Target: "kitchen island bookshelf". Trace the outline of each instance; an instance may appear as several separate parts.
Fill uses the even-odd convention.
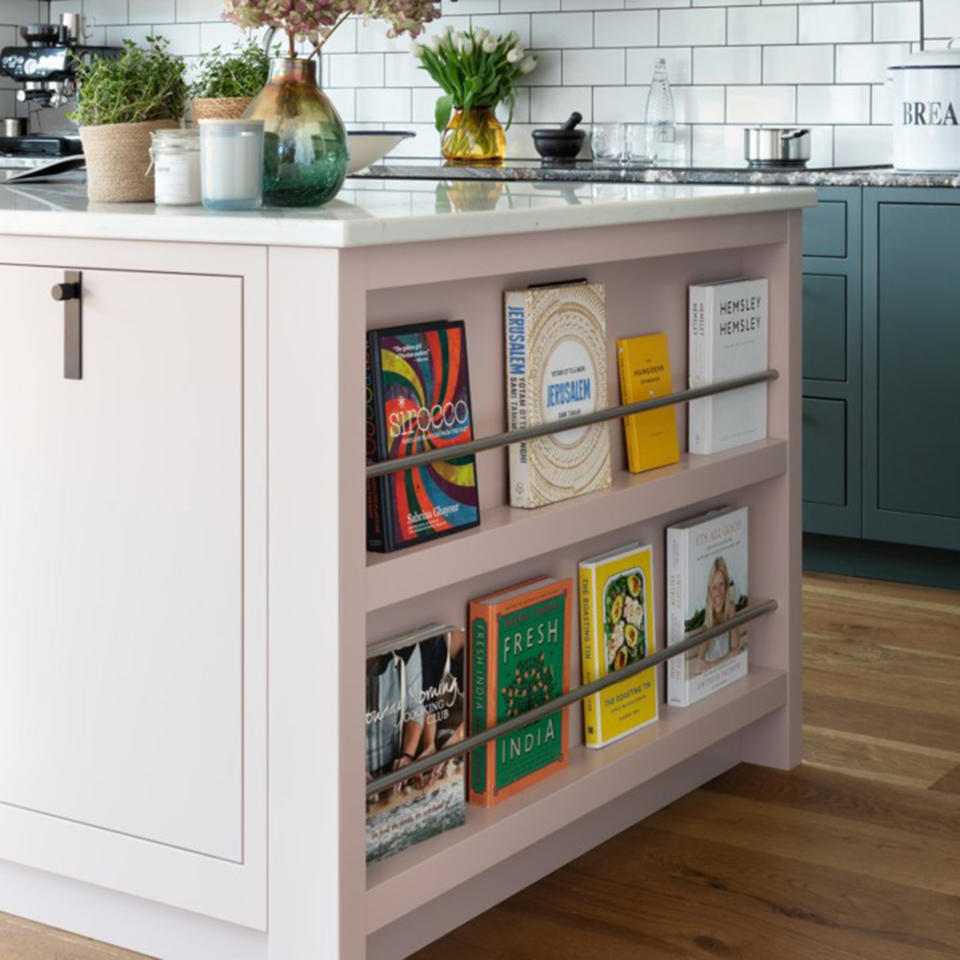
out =
[[[800,246],[802,209],[815,201],[813,190],[713,187],[519,185],[499,202],[454,190],[446,200],[392,183],[386,190],[349,187],[321,211],[268,211],[219,217],[196,210],[158,216],[142,204],[87,211],[85,200],[46,189],[32,207],[19,192],[4,211],[0,257],[13,308],[1,318],[10,361],[0,384],[0,410],[41,410],[38,421],[2,419],[4,443],[17,454],[18,474],[0,473],[0,521],[25,502],[18,475],[41,477],[43,498],[58,505],[56,525],[13,527],[0,546],[9,573],[28,556],[46,557],[56,573],[59,544],[77,542],[80,580],[103,576],[116,635],[102,632],[104,593],[62,578],[5,598],[0,624],[9,669],[0,675],[0,694],[23,709],[23,764],[0,768],[0,908],[168,960],[396,960],[742,760],[787,768],[800,761]],[[367,868],[364,853],[364,664],[367,646],[430,622],[463,623],[470,598],[539,573],[573,578],[581,558],[635,540],[653,544],[657,646],[665,642],[664,532],[666,525],[721,504],[750,507],[750,600],[776,600],[777,608],[751,622],[749,675],[690,709],[662,707],[660,722],[597,752],[583,747],[582,710],[570,706],[570,767],[490,810],[469,807],[466,824]],[[616,338],[664,331],[676,390],[687,378],[687,285],[741,274],[770,281],[768,440],[633,476],[625,471],[621,423],[609,425],[614,483],[609,490],[531,511],[509,508],[505,449],[477,454],[480,527],[395,554],[367,554],[365,544],[365,339],[369,329],[440,318],[465,321],[475,436],[504,430],[503,291],[584,276],[607,288],[608,405],[618,403]],[[65,269],[83,271],[84,380],[62,381],[62,308],[48,294]],[[69,634],[20,630],[63,589],[71,590]],[[171,582],[197,605],[202,623],[184,615],[177,647],[142,610],[181,612]],[[27,679],[16,670],[43,654],[45,693],[34,705],[18,696]],[[80,712],[103,733],[97,742],[67,739]],[[147,775],[168,793],[121,805]],[[579,641],[574,617],[572,684],[579,683]],[[114,516],[119,503],[138,526],[136,538]],[[55,779],[58,764],[74,770],[70,791]],[[117,436],[147,464],[119,457]],[[61,651],[83,652],[81,676]],[[155,573],[157,542],[166,550],[162,576]],[[686,436],[686,409],[676,406],[681,439]],[[218,762],[224,776],[196,776]],[[67,743],[89,760],[74,764]]]

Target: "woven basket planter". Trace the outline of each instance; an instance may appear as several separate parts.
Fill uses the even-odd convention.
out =
[[[154,200],[154,179],[150,160],[151,131],[175,128],[180,125],[171,119],[144,122],[81,127],[80,134],[86,161],[88,185],[88,199],[93,202],[129,202],[150,201]]]
[[[232,97],[234,98],[197,98],[192,100],[192,108],[193,126],[198,127],[200,119],[241,119],[252,98]]]

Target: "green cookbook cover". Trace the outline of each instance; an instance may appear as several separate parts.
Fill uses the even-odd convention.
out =
[[[547,703],[569,689],[571,580],[541,577],[474,600],[470,603],[471,733],[475,733]],[[486,806],[492,805],[567,765],[568,733],[566,709],[561,709],[472,751],[470,764],[470,802]]]

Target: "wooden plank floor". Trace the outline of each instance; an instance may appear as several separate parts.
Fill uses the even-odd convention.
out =
[[[417,953],[413,960],[870,960],[957,960],[960,956],[960,594],[950,591],[810,574],[804,579],[805,764],[788,774],[743,764]],[[0,914],[0,960],[138,960],[132,954]]]

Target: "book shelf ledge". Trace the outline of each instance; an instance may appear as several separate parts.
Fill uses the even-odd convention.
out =
[[[712,455],[683,455],[679,463],[640,474],[615,473],[612,488],[532,510],[500,506],[482,510],[480,527],[433,542],[388,554],[367,553],[366,586],[366,612],[381,609],[502,567],[504,556],[516,563],[591,538],[784,474],[787,467],[787,441],[768,439]]]
[[[383,476],[457,456],[463,456],[510,445],[514,443],[624,418],[641,413],[770,381],[779,378],[779,370],[769,369],[764,371],[685,390],[641,401],[604,408],[593,412],[485,437],[400,458],[369,464],[366,468],[367,478]]]
[[[746,677],[689,708],[662,706],[660,721],[598,751],[578,745],[570,750],[569,767],[492,808],[468,807],[466,825],[429,839],[367,869],[366,915],[369,935],[527,848],[787,704],[787,672],[753,665]]]

